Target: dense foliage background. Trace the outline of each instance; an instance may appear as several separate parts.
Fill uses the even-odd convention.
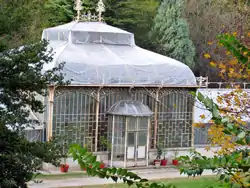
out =
[[[14,129],[29,125],[27,105],[35,112],[43,112],[43,104],[34,97],[38,94],[45,96],[48,84],[63,84],[63,76],[60,72],[62,66],[41,74],[42,66],[51,60],[53,54],[47,53],[47,42],[40,41],[42,30],[47,27],[51,27],[72,21],[75,15],[74,0],[0,0],[0,77],[0,148],[0,187],[23,188],[27,187],[26,183],[32,179],[35,171],[39,168],[42,161],[49,162],[59,166],[60,158],[64,155],[62,149],[56,145],[57,141],[53,140],[47,143],[29,142],[21,135],[21,129]],[[215,37],[219,34],[234,33],[233,36],[243,36],[244,31],[249,31],[250,25],[250,0],[225,0],[221,1],[213,0],[105,0],[106,10],[104,14],[105,22],[112,25],[134,33],[137,45],[144,48],[175,58],[190,66],[197,76],[208,76],[210,80],[215,81],[221,80],[221,74],[215,69],[209,65],[211,55],[214,62],[221,62],[225,57],[225,53],[216,48],[204,57],[204,53],[210,48]],[[125,180],[129,184],[134,183],[129,179],[139,180],[138,186],[143,185],[147,187],[152,186],[142,179],[135,174],[115,169],[98,170],[88,168],[89,174],[96,175],[103,177],[108,176],[112,178],[116,173],[130,178]],[[215,113],[214,118],[216,124],[222,124],[229,128],[226,134],[230,135],[232,130],[240,139],[242,145],[246,145],[243,139],[249,135],[249,130],[235,128],[231,130],[231,124],[220,117],[217,112],[217,106],[207,99],[200,102],[209,103],[208,108]],[[97,0],[85,0],[83,4],[84,11],[94,11]],[[241,166],[237,166],[239,173],[237,177],[249,177]],[[237,44],[246,43],[247,38],[241,37],[236,40],[230,40],[230,45],[233,41]],[[97,160],[92,157],[82,162],[81,166],[85,166]],[[214,168],[203,162],[198,170]],[[238,81],[247,80],[241,73],[236,75]],[[244,62],[244,70],[250,68],[246,62],[236,56],[239,62]],[[72,155],[79,152],[82,148],[76,147],[71,150]],[[221,64],[220,68],[225,73],[227,65]],[[249,51],[245,51],[239,57],[247,55],[249,61]],[[234,47],[226,49],[231,53],[235,52]],[[164,187],[155,183],[154,187]],[[216,107],[210,109],[211,104]],[[246,162],[244,157],[242,164]],[[189,159],[185,162],[190,163]]]
[[[174,33],[178,29],[184,31],[182,35],[189,38],[191,42],[190,45],[194,45],[195,49],[194,59],[192,63],[184,59],[184,63],[190,65],[197,76],[208,76],[214,81],[220,79],[217,73],[208,66],[207,60],[203,58],[202,54],[209,47],[208,43],[214,39],[217,34],[235,31],[242,32],[250,27],[249,21],[250,15],[249,6],[250,4],[248,0],[241,0],[237,1],[231,0],[225,0],[221,1],[213,0],[186,0],[182,1],[182,11],[179,10],[181,23],[187,23],[187,25],[175,24],[175,20],[171,18],[172,22],[172,27],[168,27],[164,26],[165,22],[158,18],[155,19],[159,8],[165,4],[173,3],[175,4],[179,2],[175,0],[104,0],[107,9],[104,14],[105,22],[109,24],[126,30],[134,33],[137,45],[144,48],[161,53],[170,57],[173,50],[177,52],[184,40],[181,40],[174,45],[177,49],[173,49],[169,51],[160,51],[158,46],[162,46],[168,42],[162,34]],[[34,41],[38,41],[44,28],[58,25],[72,21],[75,15],[74,8],[74,0],[25,0],[13,1],[0,0],[0,23],[1,27],[0,34],[0,50],[6,49]],[[156,41],[155,37],[150,37],[149,33],[153,28],[154,24],[165,29],[158,31],[164,40],[157,41],[157,45],[155,45]],[[94,12],[97,0],[85,0],[83,4],[85,11],[90,10]],[[158,15],[157,16],[167,20],[172,16],[168,15]],[[178,6],[173,6],[171,10],[177,12]],[[183,50],[183,54],[176,53],[181,56],[185,56],[187,50]],[[193,54],[192,47],[188,53]],[[177,40],[179,34],[174,34]],[[223,54],[218,53],[218,58]]]

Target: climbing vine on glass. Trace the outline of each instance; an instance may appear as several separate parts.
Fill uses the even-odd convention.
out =
[[[171,184],[167,184],[167,185],[162,183],[150,182],[146,179],[144,179],[138,176],[138,175],[123,168],[114,168],[116,167],[100,169],[100,166],[101,162],[97,161],[96,158],[92,153],[87,151],[87,149],[76,144],[75,144],[70,147],[69,152],[72,156],[74,161],[77,161],[80,166],[82,169],[86,169],[88,175],[91,176],[96,176],[103,179],[112,179],[115,183],[116,181],[117,184],[118,180],[122,180],[123,182],[129,186],[134,185],[138,188],[175,188],[175,186]]]

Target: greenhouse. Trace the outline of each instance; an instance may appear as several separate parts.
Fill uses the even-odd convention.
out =
[[[162,55],[146,50],[136,46],[133,34],[123,30],[106,24],[88,14],[88,19],[78,19],[70,23],[43,30],[42,38],[49,41],[49,45],[53,48],[54,60],[43,69],[48,70],[64,62],[63,72],[66,80],[72,80],[69,86],[49,86],[49,92],[47,110],[45,117],[47,139],[56,136],[67,135],[69,144],[76,143],[87,146],[91,151],[103,153],[111,166],[133,166],[148,165],[150,158],[149,152],[154,150],[160,143],[163,148],[184,148],[191,147],[193,143],[192,130],[193,99],[189,92],[197,90],[196,79],[189,67],[180,62]]]

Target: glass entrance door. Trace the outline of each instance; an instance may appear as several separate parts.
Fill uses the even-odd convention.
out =
[[[130,118],[128,122],[127,137],[127,160],[131,162],[133,161],[135,166],[139,164],[140,161],[144,161],[144,163],[143,163],[145,166],[146,156],[147,158],[148,130],[148,119],[147,119],[143,121],[141,119],[143,118]]]

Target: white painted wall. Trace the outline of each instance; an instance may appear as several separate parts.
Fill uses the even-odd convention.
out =
[[[79,171],[81,170],[77,162],[76,161],[74,162],[72,158],[73,157],[69,157],[66,162],[70,165],[69,171]],[[214,155],[213,152],[205,150],[205,147],[197,147],[196,150],[197,151],[201,153],[203,155],[208,157],[212,157]],[[54,166],[50,164],[44,163],[43,166],[43,170],[50,172],[53,171],[58,171],[60,170],[59,167],[54,167]],[[167,149],[167,152],[166,157],[168,160],[168,164],[172,164],[172,160],[174,155],[174,152],[175,148],[171,149]],[[104,161],[107,165],[108,161],[108,156],[107,152],[99,152],[97,153],[98,159]],[[149,162],[151,165],[153,161],[156,157],[156,150],[154,149],[149,151]],[[188,155],[188,152],[190,148],[178,148],[179,156]],[[119,166],[123,167],[122,166],[124,165],[120,162],[119,161]],[[214,148],[212,149],[216,149],[218,148]],[[64,162],[62,159],[62,163]],[[118,165],[118,163],[116,164]]]

